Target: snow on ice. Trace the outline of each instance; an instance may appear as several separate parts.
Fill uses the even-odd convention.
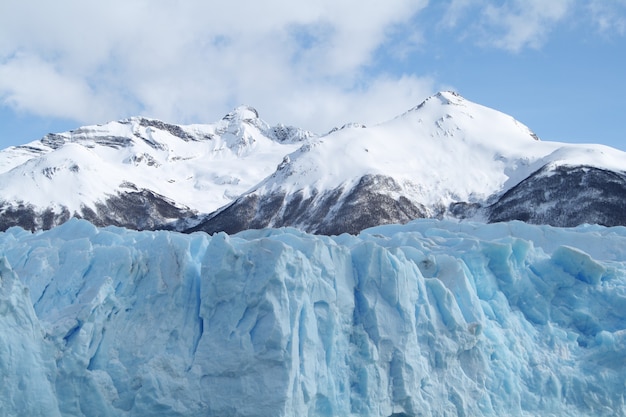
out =
[[[626,371],[626,229],[592,226],[564,229],[518,223],[485,224],[419,220],[403,226],[380,226],[356,236],[318,237],[290,229],[248,231],[233,236],[160,232],[138,232],[112,227],[99,229],[84,221],[75,220],[37,235],[13,227],[0,237],[0,415],[59,416],[388,416],[625,416]]]

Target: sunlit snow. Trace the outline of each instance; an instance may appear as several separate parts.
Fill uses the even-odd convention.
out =
[[[284,156],[300,147],[297,141],[307,138],[311,133],[292,128],[298,137],[284,139],[276,136],[276,130],[284,126],[271,127],[261,120],[254,109],[242,105],[214,124],[180,126],[166,124],[157,120],[136,118],[87,127],[47,137],[20,147],[13,147],[0,151],[0,194],[5,201],[29,203],[40,209],[66,207],[72,213],[81,211],[83,207],[94,209],[96,202],[103,202],[129,183],[135,189],[149,189],[167,197],[179,204],[201,212],[210,212],[224,205],[274,171]]]
[[[484,203],[491,197],[500,195],[545,165],[580,165],[622,171],[626,163],[626,153],[601,145],[578,145],[539,140],[530,129],[509,115],[470,101],[452,92],[441,92],[394,119],[371,127],[348,126],[316,139],[290,155],[288,164],[256,186],[253,192],[263,196],[278,192],[292,193],[302,190],[305,198],[342,186],[349,190],[365,175],[381,175],[393,178],[401,190],[384,190],[396,198],[400,195],[425,206],[434,218],[439,208],[457,202]]]
[[[402,197],[424,210],[424,215],[431,217],[451,214],[446,211],[453,203],[488,205],[542,167],[583,166],[621,172],[626,164],[626,152],[600,145],[578,145],[538,140],[529,128],[508,115],[472,102],[452,92],[441,92],[394,119],[374,126],[348,125],[320,137],[300,129],[267,125],[251,107],[240,106],[216,123],[181,126],[143,118],[134,118],[47,136],[40,141],[0,151],[0,196],[6,207],[32,206],[39,212],[49,209],[58,213],[67,207],[68,215],[84,216],[84,209],[93,209],[119,193],[135,190],[149,190],[199,214],[209,214],[250,193],[263,199],[275,195],[314,197],[309,206],[314,207],[338,189],[344,198],[365,176],[379,176],[393,179],[394,188],[377,190],[397,200]]]

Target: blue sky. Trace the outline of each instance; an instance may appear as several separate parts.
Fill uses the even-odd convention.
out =
[[[626,0],[391,0],[384,2],[369,0],[268,1],[239,0],[217,5],[201,0],[111,0],[103,3],[80,0],[26,0],[19,2],[0,0],[0,149],[38,139],[45,134],[137,115],[153,117],[176,123],[212,123],[239,104],[253,105],[267,122],[291,124],[322,133],[347,122],[378,123],[402,113],[437,91],[452,89],[475,102],[506,112],[530,127],[544,140],[602,143],[626,150],[626,81]]]

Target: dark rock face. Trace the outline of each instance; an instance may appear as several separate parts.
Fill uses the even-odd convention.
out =
[[[64,136],[56,134],[51,133],[41,138],[41,143],[55,150],[60,148],[61,147],[65,144],[67,140]]]
[[[345,233],[357,234],[363,229],[381,224],[402,223],[427,216],[427,210],[422,206],[403,197],[395,199],[383,191],[400,191],[393,178],[369,175],[362,178],[356,186],[348,190],[339,188],[321,194],[305,196],[301,191],[292,195],[276,194],[261,197],[255,193],[243,196],[227,207],[212,215],[190,231],[202,230],[211,233],[222,231],[232,234],[246,229],[291,226],[313,233],[329,235]],[[605,226],[626,225],[626,174],[585,166],[560,166],[555,168],[543,167],[504,194],[493,204],[487,207],[461,202],[452,204],[447,212],[460,219],[471,219],[480,213],[485,213],[489,222],[519,220],[535,224],[546,224],[562,227],[571,227],[586,223],[600,224]]]
[[[508,191],[495,203],[488,208],[490,222],[517,220],[535,224],[546,224],[562,227],[571,227],[586,223],[609,226],[626,225],[626,174],[592,167],[579,166],[575,167],[560,166],[553,169],[543,167]]]
[[[139,122],[140,126],[147,127],[152,127],[158,130],[166,131],[174,136],[179,138],[185,141],[193,141],[197,139],[185,131],[181,126],[167,123],[157,120],[141,118]]]
[[[88,220],[95,225],[101,227],[112,225],[138,230],[175,229],[176,225],[172,223],[173,219],[181,222],[196,215],[193,211],[151,191],[142,189],[136,191],[122,192],[108,198],[105,202],[97,203],[95,210],[84,206],[80,213],[70,213],[65,207],[56,212],[50,208],[43,211],[36,211],[31,205],[11,205],[0,202],[0,231],[4,231],[13,226],[18,226],[31,231],[50,229],[67,221],[72,217],[81,218]]]
[[[268,223],[267,219],[259,218],[254,218],[259,212],[260,201],[257,195],[252,194],[240,197],[232,203],[214,214],[209,215],[208,219],[186,232],[205,231],[209,233],[214,233],[223,231],[229,234],[233,234],[239,231],[254,228],[263,228]]]
[[[481,205],[477,203],[456,202],[449,205],[448,211],[450,215],[456,218],[461,220],[474,218],[482,209]]]
[[[423,206],[415,204],[402,196],[397,200],[380,191],[400,189],[394,180],[388,177],[368,175],[361,178],[358,184],[350,190],[339,188],[324,193],[305,196],[301,191],[289,196],[282,194],[274,194],[261,198],[255,194],[244,195],[225,208],[210,216],[204,221],[188,231],[204,231],[210,233],[223,231],[230,234],[249,229],[292,226],[315,234],[334,235],[345,233],[356,234],[366,228],[382,224],[397,223],[404,223],[414,219],[426,216],[426,210]]]
[[[105,135],[92,137],[93,142],[100,145],[118,149],[130,146],[132,143],[132,139],[128,137]],[[73,141],[72,139],[58,134],[49,134],[41,139],[41,143],[55,150],[59,149],[67,143]],[[70,132],[78,135],[82,132],[79,130]],[[86,145],[86,147],[93,147],[93,145]]]
[[[120,193],[107,199],[105,203],[96,203],[96,211],[84,208],[81,215],[75,217],[81,217],[100,227],[112,225],[139,230],[171,229],[168,225],[173,219],[184,219],[196,214],[186,207],[181,206],[163,196],[148,190],[143,189],[138,191]]]
[[[341,204],[329,207],[328,215],[319,227],[309,230],[315,233],[328,235],[344,233],[358,234],[361,230],[378,225],[396,223],[405,223],[414,219],[426,217],[427,211],[423,206],[415,204],[403,196],[395,199],[386,194],[379,192],[380,189],[395,189],[399,188],[393,179],[388,177],[367,175],[361,178],[358,184],[341,200]]]
[[[111,225],[140,230],[168,229],[172,230],[237,233],[244,230],[271,227],[294,227],[314,234],[335,235],[343,233],[357,234],[364,229],[382,224],[405,223],[414,219],[433,216],[424,206],[400,195],[402,190],[392,178],[379,175],[366,175],[352,188],[342,187],[327,191],[309,194],[300,191],[292,194],[276,193],[267,195],[245,194],[227,206],[202,218],[194,211],[150,190],[139,189],[132,183],[123,184],[125,189],[90,208],[84,207],[78,212],[72,213],[65,208],[37,210],[31,205],[0,202],[0,232],[16,225],[32,231],[49,229],[65,222],[72,217],[83,218],[100,227]],[[555,168],[546,166],[540,169],[502,195],[490,206],[460,202],[452,203],[445,212],[461,220],[485,217],[490,222],[518,220],[535,224],[546,224],[562,227],[571,227],[586,223],[609,226],[626,225],[626,174],[587,166],[560,166]]]
[[[48,230],[55,226],[66,222],[71,216],[69,210],[63,209],[59,214],[49,208],[42,212],[38,212],[30,205],[26,205],[22,204],[15,206],[0,202],[0,231],[6,231],[9,227],[18,226],[26,230],[34,231],[39,230]]]

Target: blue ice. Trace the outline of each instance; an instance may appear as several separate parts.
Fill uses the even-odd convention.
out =
[[[591,226],[563,229],[514,222],[489,225],[429,220],[369,229],[356,236],[313,236],[293,229],[251,230],[233,236],[132,231],[111,227],[99,229],[85,221],[73,220],[47,232],[31,233],[15,227],[0,235],[0,415],[59,416],[418,416],[625,416],[626,408],[626,229]]]

